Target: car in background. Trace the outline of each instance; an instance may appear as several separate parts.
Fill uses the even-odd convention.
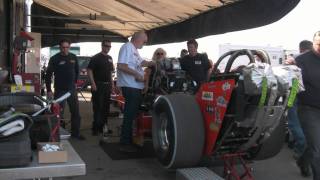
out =
[[[77,83],[77,89],[86,89],[90,84],[90,80],[89,82],[87,71],[87,67],[90,61],[91,57],[87,56],[77,56],[78,60],[79,68],[79,77]]]

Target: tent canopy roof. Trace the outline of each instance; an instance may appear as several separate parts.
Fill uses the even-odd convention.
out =
[[[179,42],[187,40],[191,38],[198,38],[206,36],[262,26],[277,21],[289,12],[298,4],[299,0],[193,0],[34,0],[35,4],[32,7],[32,31],[42,33],[43,45],[45,46],[57,44],[58,39],[63,37],[68,38],[74,42],[99,41],[103,38],[107,38],[112,41],[123,42],[135,32],[144,30],[148,33],[149,39],[149,44],[153,44]]]

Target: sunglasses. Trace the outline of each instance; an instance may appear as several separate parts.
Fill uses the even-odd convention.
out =
[[[112,46],[110,45],[103,45],[103,47],[106,47],[110,48]]]
[[[158,52],[157,51],[156,55],[164,55],[164,53]]]

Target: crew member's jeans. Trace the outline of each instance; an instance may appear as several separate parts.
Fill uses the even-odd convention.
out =
[[[143,90],[134,88],[126,87],[122,87],[122,93],[125,99],[124,112],[123,122],[121,132],[120,143],[123,144],[132,144],[132,132],[133,122],[137,116],[139,112],[139,108],[142,101],[142,91]]]
[[[288,110],[288,127],[289,129],[292,134],[294,141],[294,150],[298,155],[300,157],[304,151],[305,147],[305,139],[304,134],[302,130],[298,116],[297,109],[297,104],[293,104],[295,105]]]
[[[304,152],[301,157],[302,163],[306,165],[310,162],[313,174],[313,179],[316,180],[320,180],[320,109],[318,108],[308,106],[304,105],[298,105],[298,114],[301,124],[306,140],[307,146]]]
[[[61,118],[63,118],[65,103],[67,101],[69,108],[71,116],[71,135],[75,137],[78,137],[80,134],[80,127],[81,119],[79,111],[79,103],[78,99],[77,92],[76,90],[68,90],[70,91],[62,90],[55,90],[54,95],[55,99],[60,97],[66,93],[69,92],[71,93],[70,97],[66,100],[60,103],[61,109]]]
[[[92,93],[93,116],[94,116],[92,126],[92,131],[95,132],[101,132],[102,134],[104,124],[107,124],[107,120],[110,109],[110,101],[111,87],[110,83],[102,82],[96,82],[97,89],[98,90],[90,92]]]

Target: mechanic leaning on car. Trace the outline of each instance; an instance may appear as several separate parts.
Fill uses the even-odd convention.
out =
[[[126,43],[120,48],[117,66],[117,86],[121,87],[122,93],[125,99],[123,123],[122,125],[120,141],[121,144],[120,151],[127,152],[133,152],[137,150],[132,145],[132,129],[133,121],[138,114],[139,109],[142,99],[142,90],[144,87],[144,72],[142,68],[143,67],[153,66],[155,63],[148,61],[142,59],[137,49],[141,49],[147,41],[147,36],[145,32],[141,31],[133,34],[131,41]]]
[[[68,102],[69,108],[71,115],[71,137],[81,140],[85,139],[80,133],[80,125],[81,119],[79,111],[79,105],[77,93],[76,88],[76,83],[78,78],[79,72],[79,67],[77,58],[74,54],[69,52],[71,42],[66,39],[62,39],[59,44],[60,48],[60,52],[56,54],[50,58],[46,74],[46,82],[47,94],[48,98],[58,98],[70,91],[71,95],[66,101]],[[51,80],[54,73],[54,90],[54,96],[51,89]],[[64,100],[61,104],[62,109],[61,116],[63,118],[63,113],[65,102]]]
[[[208,81],[210,74],[211,63],[210,63],[208,58],[206,54],[201,54],[197,52],[198,44],[196,40],[192,39],[187,42],[187,46],[189,54],[184,56],[180,61],[181,66],[182,70],[185,70],[188,75],[191,76],[192,79],[196,81],[197,85],[197,87],[200,87],[201,83]]]

